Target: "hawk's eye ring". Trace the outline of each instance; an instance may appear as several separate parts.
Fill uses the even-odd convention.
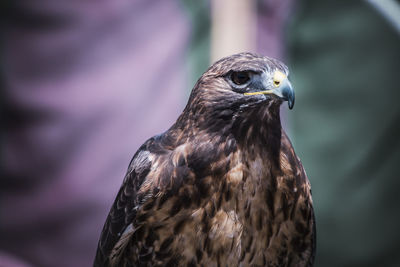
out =
[[[231,79],[234,84],[238,85],[242,85],[246,83],[250,80],[250,77],[249,72],[243,71],[239,72],[233,72],[231,75]]]

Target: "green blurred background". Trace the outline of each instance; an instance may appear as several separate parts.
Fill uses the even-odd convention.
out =
[[[400,87],[398,82],[400,71],[400,36],[394,25],[376,8],[364,1],[302,1],[290,22],[287,33],[289,64],[297,95],[295,110],[290,113],[290,132],[298,155],[302,160],[312,185],[317,224],[318,235],[316,266],[400,266],[400,207],[400,177],[398,170],[400,155],[400,107],[399,103]]]

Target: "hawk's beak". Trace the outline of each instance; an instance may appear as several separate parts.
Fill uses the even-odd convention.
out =
[[[294,105],[295,100],[295,96],[293,88],[290,82],[285,74],[279,71],[276,71],[273,78],[273,84],[274,88],[272,89],[254,92],[243,93],[246,95],[270,94],[273,94],[286,101],[288,101],[288,105],[289,109],[292,109]]]
[[[289,109],[292,109],[294,105],[295,100],[295,96],[293,88],[289,80],[287,78],[283,80],[277,88],[272,91],[274,91],[273,93],[278,96],[282,98],[283,100],[288,101],[288,105]]]

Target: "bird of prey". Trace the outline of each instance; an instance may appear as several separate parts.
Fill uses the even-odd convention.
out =
[[[142,145],[131,160],[125,178],[105,223],[99,242],[94,266],[313,266],[315,252],[315,224],[310,185],[302,165],[281,125],[280,106],[286,100],[290,109],[294,106],[294,92],[288,78],[288,68],[278,60],[251,53],[240,53],[217,61],[200,77],[191,93],[187,106],[174,124],[164,133],[151,138]]]

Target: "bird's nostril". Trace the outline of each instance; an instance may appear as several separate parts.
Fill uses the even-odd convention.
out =
[[[280,81],[275,80],[274,83],[275,86],[279,86],[280,85]]]

